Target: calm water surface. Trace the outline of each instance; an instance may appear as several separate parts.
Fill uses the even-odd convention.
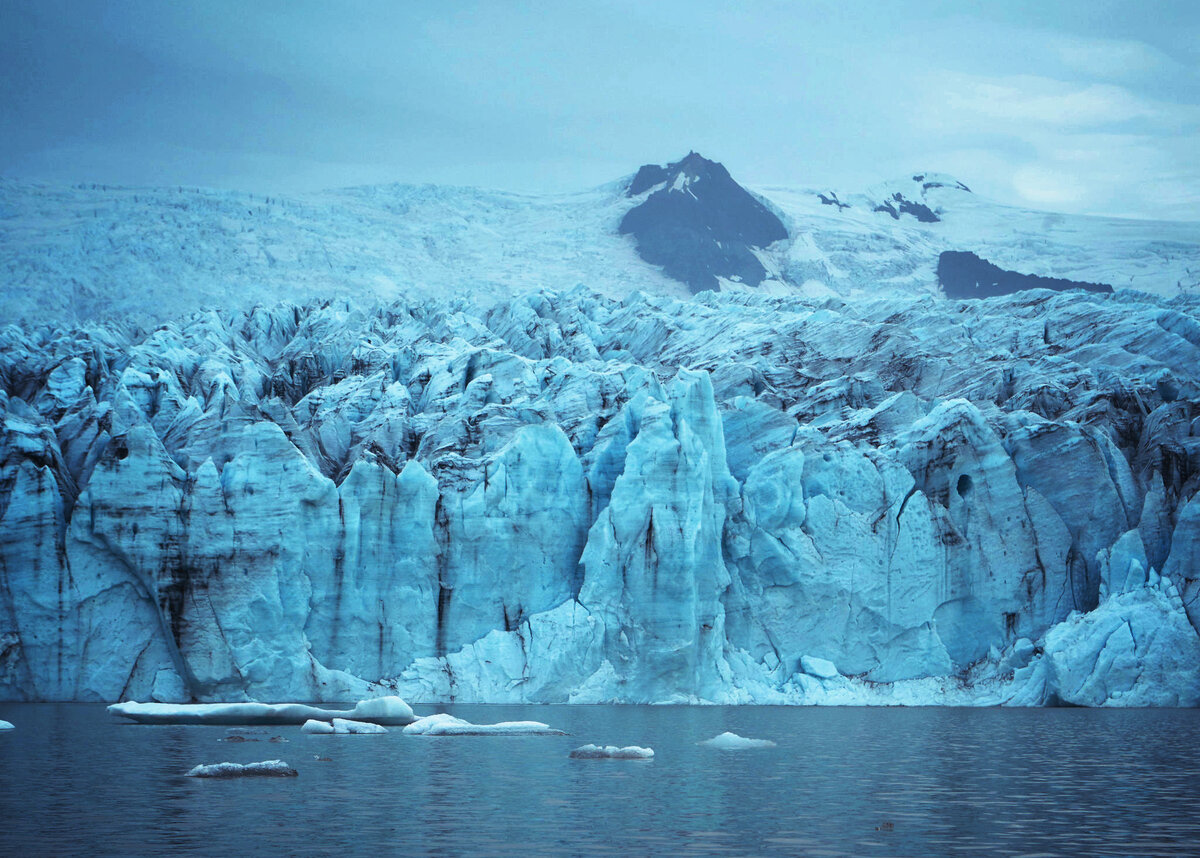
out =
[[[258,742],[224,743],[225,727],[140,726],[120,723],[95,705],[0,704],[0,718],[16,723],[17,731],[0,735],[0,855],[122,854],[643,855],[1200,855],[1200,711],[874,709],[509,706],[446,706],[439,709],[479,722],[537,719],[572,733],[564,737],[486,737],[306,736],[296,727],[264,728]],[[246,762],[280,757],[300,771],[299,778],[215,781],[183,777],[197,763]],[[657,757],[651,762],[569,760],[569,749],[585,743],[651,745]],[[778,742],[773,750],[716,752],[695,744],[725,730]],[[272,734],[286,737],[286,745],[265,742]]]

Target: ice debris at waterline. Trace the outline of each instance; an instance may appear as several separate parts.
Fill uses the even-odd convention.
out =
[[[502,722],[491,724],[475,724],[444,713],[440,713],[418,719],[404,728],[403,733],[410,735],[445,736],[523,735],[566,735],[564,731],[553,728],[546,724],[534,721],[524,721]]]
[[[759,749],[776,747],[776,742],[769,740],[746,738],[731,732],[724,732],[713,738],[699,742],[699,745],[719,750],[738,750]]]
[[[331,722],[308,720],[301,726],[302,732],[309,734],[336,734],[340,735],[355,734],[386,734],[389,730],[377,724],[350,720],[335,717]]]
[[[0,731],[5,731],[14,730],[15,726],[10,722],[0,720]]]
[[[571,751],[568,757],[576,759],[627,759],[631,760],[650,759],[654,757],[653,749],[636,746],[619,747],[610,745],[606,746],[599,746],[592,744],[587,744]]]
[[[391,696],[360,701],[350,710],[334,710],[293,703],[269,704],[252,702],[242,703],[178,704],[124,702],[107,706],[109,713],[145,724],[267,724],[271,725],[300,724],[310,720],[327,722],[336,719],[346,719],[377,724],[401,726],[413,722],[415,718],[410,707],[399,697]]]
[[[482,309],[464,300],[358,308],[341,301],[196,315],[148,331],[119,323],[0,328],[0,697],[16,699],[343,700],[393,692],[412,702],[617,702],[1196,705],[1200,690],[1200,296],[1028,292],[964,303],[928,297],[799,298],[708,292],[686,301],[637,294],[619,302],[579,290],[521,296]]]
[[[298,776],[298,771],[279,759],[245,764],[238,764],[229,762],[207,765],[198,765],[186,773],[186,777],[207,778],[268,777],[293,777]]]

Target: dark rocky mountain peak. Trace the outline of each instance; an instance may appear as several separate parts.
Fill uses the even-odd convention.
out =
[[[753,251],[788,237],[786,228],[776,216],[734,180],[723,165],[692,151],[685,158],[665,166],[647,165],[641,167],[629,185],[627,196],[634,197],[649,194],[643,202],[626,213],[619,227],[620,233],[634,235],[640,256],[648,262],[662,267],[667,275],[688,284],[693,292],[719,289],[718,277],[758,286],[768,273]]]
[[[1110,285],[1031,275],[1003,269],[972,252],[962,251],[947,251],[940,254],[937,270],[938,281],[947,297],[956,299],[993,297],[1033,289],[1044,289],[1054,291],[1069,291],[1076,290],[1097,293],[1112,293],[1114,289]]]

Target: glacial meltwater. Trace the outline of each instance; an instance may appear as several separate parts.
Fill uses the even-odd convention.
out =
[[[93,704],[0,704],[0,717],[17,728],[0,734],[0,855],[286,854],[503,855],[584,854],[639,855],[1182,855],[1200,851],[1200,710],[1164,710],[574,706],[419,706],[418,715],[444,710],[477,723],[533,719],[568,731],[566,736],[425,737],[392,728],[387,735],[306,735],[297,726],[252,728],[237,742],[224,726],[142,726],[120,722]],[[209,780],[184,777],[197,764],[281,759],[299,771],[299,777]],[[585,743],[648,746],[656,751],[653,760],[576,760],[567,754]],[[726,731],[778,743],[772,748],[722,752],[696,743]]]

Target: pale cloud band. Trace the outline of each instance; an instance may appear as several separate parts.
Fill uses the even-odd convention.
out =
[[[15,178],[136,184],[185,184],[285,192],[348,184],[399,181],[481,185],[519,190],[575,190],[613,180],[647,161],[666,161],[694,148],[723,161],[746,183],[855,189],[916,170],[950,171],[983,194],[1010,204],[1085,213],[1200,220],[1200,4],[1165,0],[1135,4],[1106,0],[967,4],[928,0],[881,3],[673,0],[651,4],[614,0],[586,3],[362,2],[347,10],[339,4],[181,0],[171,4],[130,0],[81,4],[60,0],[0,0],[0,128],[0,175]]]

